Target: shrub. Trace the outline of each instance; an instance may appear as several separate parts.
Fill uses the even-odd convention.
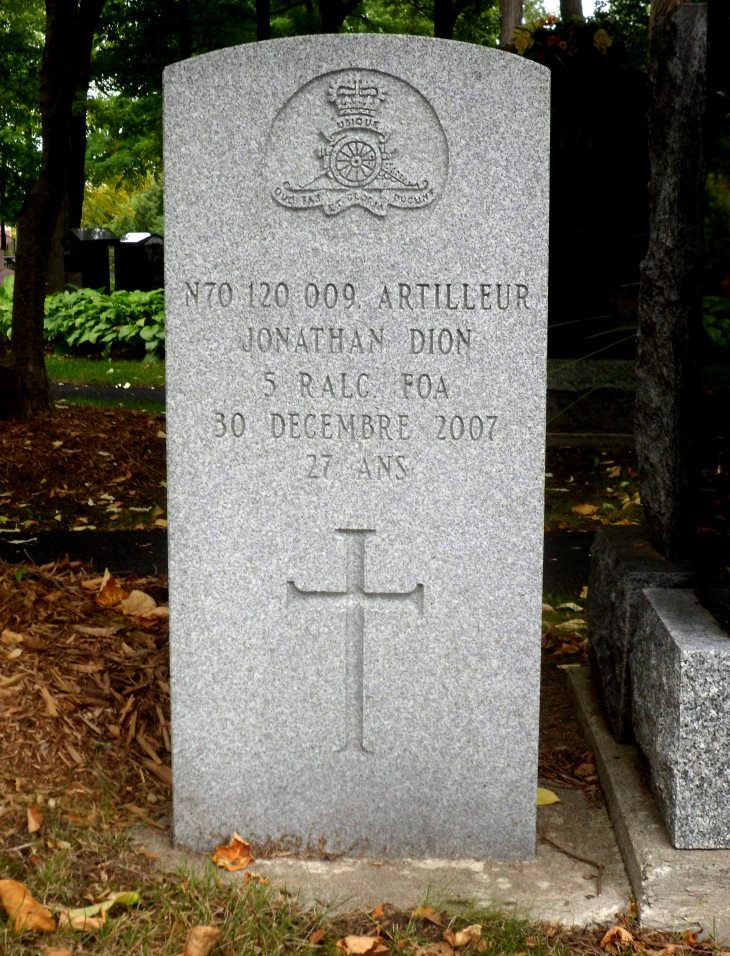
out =
[[[8,276],[0,288],[0,338],[8,339],[10,333],[12,313],[12,302],[13,276]]]
[[[51,295],[46,298],[45,337],[46,344],[60,354],[99,355],[108,358],[113,350],[123,350],[133,357],[161,358],[164,354],[165,325],[164,316],[164,293],[161,289],[148,292],[119,290],[108,295],[94,289],[78,289]],[[9,294],[0,287],[0,331],[9,337],[12,302]]]

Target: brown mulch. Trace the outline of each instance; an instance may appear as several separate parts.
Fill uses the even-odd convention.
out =
[[[115,589],[113,577],[105,581],[77,562],[65,562],[39,567],[0,565],[0,730],[3,758],[0,770],[0,836],[7,838],[25,823],[21,812],[32,806],[58,806],[69,821],[81,823],[105,805],[117,821],[145,820],[155,824],[160,812],[165,812],[171,779],[166,589],[161,579],[126,579],[123,590]]]
[[[165,416],[135,410],[66,406],[57,406],[52,414],[38,417],[27,423],[0,423],[0,528],[27,531],[71,529],[80,531],[164,528],[166,500],[165,471]]]

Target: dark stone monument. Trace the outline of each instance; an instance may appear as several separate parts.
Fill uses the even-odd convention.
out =
[[[148,291],[164,287],[164,241],[162,236],[147,232],[130,232],[121,237],[116,247],[115,260],[115,290],[137,290]]]

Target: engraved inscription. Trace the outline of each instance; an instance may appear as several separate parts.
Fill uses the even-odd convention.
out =
[[[489,454],[490,445],[501,440],[504,430],[481,393],[471,396],[462,389],[472,360],[492,348],[499,334],[498,323],[534,321],[533,294],[525,281],[452,280],[355,282],[348,276],[298,277],[276,272],[236,282],[190,279],[184,282],[184,301],[202,318],[226,323],[236,355],[241,357],[241,394],[212,406],[213,433],[220,446],[261,461],[274,450],[298,446],[297,465],[302,477],[315,484],[353,482],[396,485],[424,475],[424,441],[441,454]]]
[[[312,601],[345,609],[345,662],[344,741],[335,752],[373,753],[365,748],[363,735],[364,713],[364,660],[365,608],[390,603],[412,605],[419,616],[423,616],[424,586],[418,583],[408,592],[370,592],[365,590],[365,547],[367,536],[376,533],[371,529],[336,529],[336,534],[345,537],[346,552],[345,590],[340,592],[308,590],[299,587],[291,580],[287,582],[287,601],[289,605]]]
[[[439,184],[425,169],[412,169],[407,147],[409,130],[398,129],[402,134],[395,145],[393,135],[396,128],[404,126],[402,116],[408,115],[400,101],[406,89],[422,99],[422,95],[402,81],[371,70],[358,69],[320,76],[316,81],[322,118],[330,127],[318,131],[319,139],[309,158],[309,167],[300,180],[291,169],[288,178],[276,183],[271,195],[279,205],[293,209],[321,208],[326,215],[334,216],[349,208],[359,206],[380,217],[386,216],[389,207],[417,209],[430,205],[437,196]],[[443,131],[434,114],[430,122],[437,126],[443,139]],[[303,87],[287,106],[294,103],[307,87]],[[286,162],[281,169],[287,174]],[[330,110],[335,114],[334,125]]]

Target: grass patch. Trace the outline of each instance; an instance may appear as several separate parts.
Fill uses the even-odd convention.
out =
[[[44,824],[45,836],[26,839],[19,850],[0,851],[0,862],[6,876],[24,883],[35,899],[54,912],[61,907],[79,907],[119,891],[139,893],[138,904],[110,915],[104,925],[92,932],[61,929],[51,933],[25,932],[17,935],[4,915],[0,916],[0,951],[6,956],[35,956],[46,946],[91,954],[180,956],[192,926],[213,926],[221,932],[214,954],[303,955],[341,956],[353,951],[342,942],[349,936],[368,936],[380,940],[384,953],[418,956],[425,950],[436,954],[452,950],[443,940],[468,926],[481,928],[473,940],[452,951],[461,956],[531,953],[537,956],[561,956],[569,951],[550,927],[532,927],[526,922],[490,911],[474,909],[451,912],[427,906],[411,911],[398,910],[386,903],[373,910],[334,917],[323,910],[303,910],[287,892],[280,892],[252,878],[228,878],[210,864],[173,873],[160,873],[148,853],[132,845],[126,831],[77,828],[65,822],[60,812],[49,813]]]
[[[49,379],[54,382],[81,385],[112,388],[117,387],[123,388],[128,382],[131,387],[165,387],[165,363],[161,361],[138,361],[132,360],[92,359],[52,355],[46,357],[46,367]]]

